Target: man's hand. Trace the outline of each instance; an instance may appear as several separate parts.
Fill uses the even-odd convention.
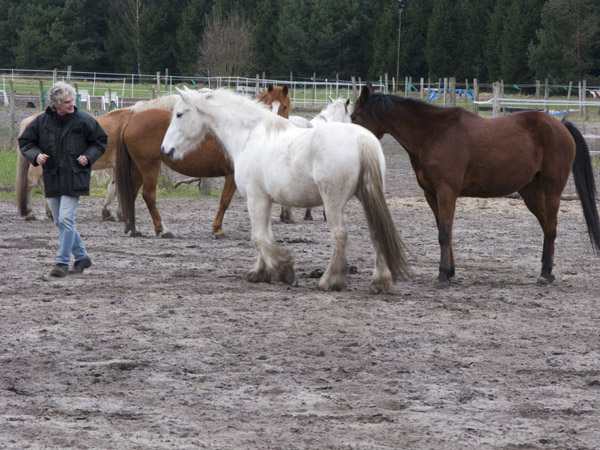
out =
[[[36,162],[40,165],[44,165],[47,161],[49,157],[49,155],[48,154],[40,153],[36,158]]]
[[[85,155],[81,155],[77,158],[77,162],[82,166],[86,166],[88,163],[89,162],[86,156]]]

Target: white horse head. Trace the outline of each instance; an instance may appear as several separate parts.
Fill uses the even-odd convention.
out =
[[[196,105],[204,99],[208,94],[204,92],[193,91],[188,89],[183,90],[176,88],[179,95],[179,99],[173,108],[172,119],[163,140],[162,151],[168,156],[175,158],[181,158],[188,152],[193,150],[204,138],[206,134],[210,129],[210,117],[204,117]]]
[[[334,99],[330,97],[330,103],[310,122],[314,125],[318,125],[321,123],[330,123],[334,122],[351,123],[350,99]]]
[[[185,154],[194,149],[204,138],[208,132],[212,132],[218,137],[223,134],[218,133],[218,129],[229,129],[234,125],[236,129],[235,136],[228,136],[228,141],[244,140],[244,136],[252,129],[257,122],[263,121],[269,124],[267,130],[276,130],[286,126],[288,121],[270,111],[269,107],[258,100],[249,99],[243,96],[238,95],[226,89],[212,90],[207,88],[197,91],[189,90],[181,90],[176,88],[181,98],[174,107],[171,122],[164,137],[161,149],[166,155],[176,159],[182,158]],[[228,150],[227,142],[221,140],[221,144]]]

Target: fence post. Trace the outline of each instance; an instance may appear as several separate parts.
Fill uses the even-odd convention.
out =
[[[357,96],[357,91],[356,80],[354,75],[351,76],[352,92],[352,102],[353,104],[356,102]]]
[[[478,80],[474,77],[473,84],[473,112],[478,115],[479,113],[479,105],[475,102],[479,101],[479,89]]]
[[[449,94],[449,106],[451,107],[455,107],[456,105],[456,78],[452,76],[449,80],[448,88]]]
[[[424,98],[424,79],[422,76],[420,79],[420,99],[423,100]]]
[[[500,98],[501,86],[499,82],[494,82],[493,85],[493,100],[492,117],[495,118],[499,117],[500,113]]]
[[[212,191],[212,179],[210,178],[201,178],[199,185],[199,189],[201,194],[204,195],[210,195]]]
[[[547,114],[549,111],[548,103],[549,97],[549,85],[547,77],[545,80],[544,91],[544,110]]]
[[[584,121],[587,121],[588,119],[586,104],[585,103],[586,99],[587,81],[583,79],[582,83],[581,98],[581,103],[583,111],[583,115]]]
[[[565,118],[567,118],[569,114],[569,104],[572,88],[573,83],[574,82],[570,81],[567,95],[567,103],[565,111]]]
[[[41,80],[39,80],[39,91],[40,105],[42,110],[44,110],[45,102],[43,85],[43,81]]]
[[[14,87],[13,80],[9,80],[9,100],[10,122],[9,141],[9,145],[13,145],[16,139],[15,132],[15,107],[14,103],[15,103]]]

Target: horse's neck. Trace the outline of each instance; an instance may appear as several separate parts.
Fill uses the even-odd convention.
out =
[[[427,143],[433,136],[435,132],[435,122],[428,117],[417,107],[411,107],[411,103],[396,103],[394,106],[394,113],[380,113],[385,131],[394,137],[407,152],[412,155],[418,157],[423,149],[427,149]]]

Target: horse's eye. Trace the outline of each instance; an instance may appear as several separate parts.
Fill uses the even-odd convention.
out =
[[[177,119],[178,118],[181,118],[183,115],[184,114],[180,112],[176,114]]]

